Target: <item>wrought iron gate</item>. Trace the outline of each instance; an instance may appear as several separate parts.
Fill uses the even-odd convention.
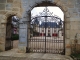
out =
[[[8,22],[6,26],[6,39],[5,46],[5,50],[11,50],[9,49],[13,48],[12,35],[12,26],[10,22]]]
[[[13,48],[13,40],[12,36],[14,33],[14,28],[18,28],[19,24],[18,25],[19,21],[18,23],[19,19],[17,16],[11,15],[13,16],[11,16],[6,20],[8,20],[6,26],[6,37],[5,46],[5,50],[9,50]]]
[[[47,7],[43,10],[43,12],[39,14],[41,15],[32,18],[30,23],[27,25],[29,25],[28,30],[28,50],[31,52],[41,52],[45,53],[43,52],[48,53],[62,54],[66,53],[64,52],[65,50],[64,45],[65,47],[64,42],[65,44],[64,37],[64,21],[63,21],[57,16],[53,16],[51,12],[50,13]]]

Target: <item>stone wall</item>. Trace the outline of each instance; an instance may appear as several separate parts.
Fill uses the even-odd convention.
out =
[[[0,51],[4,51],[5,49],[4,50],[5,46],[5,39],[6,35],[5,37],[6,31],[6,24],[5,23],[7,22],[7,18],[11,15],[15,15],[14,14],[22,18],[22,21],[25,16],[25,20],[29,20],[28,14],[32,9],[33,8],[38,4],[42,2],[42,1],[46,1],[44,0],[33,0],[35,1],[31,0],[0,0],[0,43],[1,41],[0,45],[1,49],[0,47]],[[65,17],[64,16],[65,24],[65,51],[66,55],[70,55],[71,53],[71,46],[70,48],[71,43],[75,38],[76,33],[80,33],[79,29],[80,31],[80,0],[49,0],[47,1],[51,1],[51,2],[56,4],[57,6],[61,8],[64,13]],[[22,47],[19,49],[23,49]],[[28,38],[24,39],[27,40],[27,39]],[[27,48],[23,48],[25,49]]]
[[[71,53],[71,45],[70,47],[71,43],[75,40],[75,38],[76,33],[79,33],[79,28],[80,22],[79,24],[80,20],[80,10],[79,12],[80,8],[79,9],[80,4],[79,2],[80,2],[79,0],[49,0],[47,1],[51,1],[51,2],[56,4],[57,6],[61,8],[64,13],[65,17],[64,16],[65,24],[65,53],[66,55],[70,55]],[[24,13],[26,12],[29,13],[32,9],[33,8],[38,4],[39,4],[43,1],[46,1],[44,0],[39,0],[41,1],[35,0],[36,1],[29,0],[25,1],[27,0],[22,0],[22,5],[24,12],[23,17],[27,16],[28,15]],[[29,20],[29,18],[25,18],[28,20]]]
[[[5,51],[5,46],[6,32],[6,26],[7,18],[12,15],[17,15],[19,18],[21,15],[22,10],[21,7],[21,0],[0,0],[0,51]]]

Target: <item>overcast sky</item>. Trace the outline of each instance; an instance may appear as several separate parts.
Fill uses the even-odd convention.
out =
[[[54,7],[48,6],[50,7],[46,7],[48,8],[50,12],[53,12],[53,16],[56,15],[60,17],[62,21],[63,19],[64,21],[64,14],[60,8],[58,7]],[[37,7],[33,8],[33,10],[31,12],[32,16],[38,15],[39,13],[43,11],[45,7]]]

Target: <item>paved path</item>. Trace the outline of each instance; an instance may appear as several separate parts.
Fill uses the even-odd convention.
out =
[[[73,59],[68,56],[58,54],[54,54],[44,53],[18,53],[18,40],[15,40],[13,43],[13,47],[15,48],[4,52],[0,52],[0,60],[71,60]]]
[[[19,40],[14,40],[13,43],[13,48],[18,48]]]
[[[19,50],[17,49],[13,49],[8,51],[2,52],[0,52],[0,60],[73,60],[68,56],[56,54],[52,54],[44,53],[20,53],[16,52]]]

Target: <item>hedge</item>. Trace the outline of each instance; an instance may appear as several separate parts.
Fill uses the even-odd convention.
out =
[[[12,34],[12,40],[19,40],[19,34]]]

